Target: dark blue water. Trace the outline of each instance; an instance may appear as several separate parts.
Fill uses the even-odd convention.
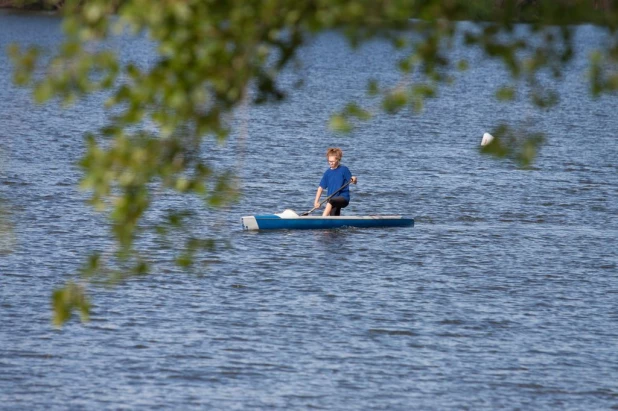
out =
[[[322,35],[301,52],[305,67],[282,78],[287,87],[303,76],[306,85],[283,104],[238,111],[235,121],[239,128],[225,146],[208,143],[203,155],[239,172],[244,195],[238,204],[219,210],[205,209],[199,201],[161,193],[147,221],[154,221],[162,210],[186,206],[196,211],[193,230],[225,240],[216,252],[200,254],[193,274],[182,273],[171,262],[175,254],[147,235],[140,243],[156,268],[152,276],[127,281],[114,288],[90,287],[94,305],[90,323],[71,322],[59,331],[51,326],[50,299],[52,289],[72,277],[90,251],[113,252],[104,219],[83,203],[87,196],[76,188],[81,174],[75,164],[83,152],[82,134],[106,122],[96,96],[63,111],[55,105],[33,106],[27,91],[12,86],[8,57],[0,55],[0,195],[12,229],[0,243],[0,409],[196,408],[209,409],[485,409],[585,410],[618,408],[618,142],[618,99],[606,97],[594,101],[587,96],[585,64],[590,46],[599,43],[599,30],[586,26],[577,33],[578,55],[561,86],[562,102],[552,111],[538,112],[522,101],[509,106],[495,102],[492,86],[503,83],[505,75],[494,62],[477,59],[473,51],[455,50],[475,60],[472,69],[427,105],[422,115],[379,116],[348,137],[334,136],[326,126],[329,113],[363,94],[364,80],[372,75],[392,84],[399,78],[390,66],[397,54],[386,45],[375,41],[352,53],[337,34]],[[327,165],[323,152],[330,145],[343,147],[344,161],[360,179],[346,214],[400,213],[416,218],[415,228],[292,232],[242,232],[241,215],[311,209],[317,184]],[[481,135],[501,121],[529,126],[549,137],[532,169],[522,170],[509,161],[499,161],[478,154]],[[0,48],[12,42],[53,48],[61,39],[55,16],[0,14]],[[145,64],[152,58],[142,42],[118,41],[122,54]]]

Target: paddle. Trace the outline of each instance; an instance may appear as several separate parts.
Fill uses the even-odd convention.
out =
[[[317,209],[318,209],[325,203],[342,190],[350,184],[352,183],[352,179],[349,181],[341,187],[335,192],[329,196],[319,204],[319,206],[313,208],[307,212],[300,214],[300,216],[304,216],[308,215]]]

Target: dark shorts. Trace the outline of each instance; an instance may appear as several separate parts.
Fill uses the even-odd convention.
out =
[[[346,207],[349,203],[349,201],[345,198],[341,196],[337,196],[339,197],[334,197],[329,200],[329,204],[333,205],[330,214],[330,216],[339,216],[341,212],[341,209]]]

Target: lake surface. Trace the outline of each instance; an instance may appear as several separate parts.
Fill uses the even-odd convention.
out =
[[[112,249],[103,218],[83,203],[87,196],[75,188],[81,175],[76,163],[84,151],[83,134],[106,123],[100,97],[93,97],[64,112],[55,105],[35,106],[28,91],[12,86],[10,64],[5,54],[0,55],[0,193],[14,230],[0,242],[0,409],[393,409],[488,409],[581,410],[618,409],[618,99],[605,97],[593,101],[587,94],[585,63],[590,46],[599,43],[599,31],[585,26],[577,32],[577,56],[560,87],[562,102],[551,111],[537,112],[523,102],[506,105],[495,102],[493,85],[503,83],[505,75],[494,62],[477,59],[473,51],[455,51],[474,60],[474,68],[426,105],[423,115],[378,116],[348,137],[336,136],[327,129],[328,114],[363,94],[366,78],[374,76],[391,83],[398,79],[391,66],[397,54],[386,45],[375,41],[353,53],[336,33],[321,36],[301,52],[305,67],[282,78],[287,85],[305,76],[305,86],[281,105],[252,108],[237,117],[247,125],[247,135],[235,134],[226,145],[208,144],[206,156],[236,169],[242,179],[243,197],[236,205],[219,210],[201,209],[198,201],[162,195],[156,211],[183,206],[199,211],[193,228],[224,239],[229,245],[201,258],[195,273],[182,273],[169,262],[174,255],[149,237],[142,241],[158,272],[111,288],[90,288],[94,304],[90,323],[73,320],[60,330],[51,326],[50,297],[52,290],[72,278],[90,251]],[[316,188],[327,165],[324,152],[330,145],[342,146],[345,163],[359,179],[345,214],[403,214],[416,218],[415,228],[258,232],[241,231],[241,215],[311,209]],[[534,167],[523,171],[510,161],[500,161],[478,154],[481,136],[501,121],[529,126],[549,137]],[[53,49],[61,40],[58,19],[49,15],[0,13],[0,48],[13,42]],[[145,42],[116,40],[122,55],[146,65],[153,57]]]

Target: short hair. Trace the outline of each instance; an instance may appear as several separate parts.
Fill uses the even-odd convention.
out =
[[[331,147],[330,149],[329,147],[326,153],[326,158],[330,157],[331,156],[335,156],[339,162],[343,156],[343,151],[339,148],[335,148]]]

